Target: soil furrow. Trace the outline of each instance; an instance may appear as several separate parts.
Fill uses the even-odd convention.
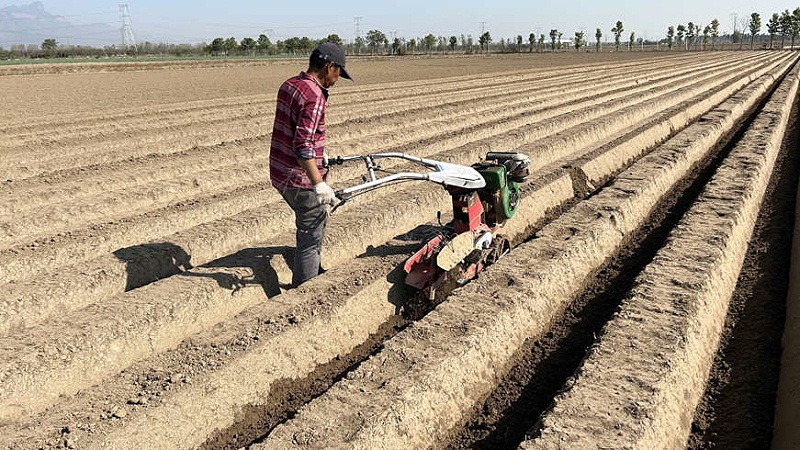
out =
[[[409,126],[427,124],[430,120],[425,112],[427,108],[410,110],[386,118],[370,117],[370,127],[365,127],[361,119],[354,125],[354,129],[338,128],[330,147],[347,149],[351,154],[358,145],[371,152],[398,145],[391,140],[405,139],[407,143],[412,138],[417,141],[427,136],[433,136],[438,132],[452,131],[460,122],[463,129],[486,122],[484,118],[491,109],[506,109],[505,117],[527,111],[539,109],[555,103],[540,101],[526,103],[543,96],[545,85],[535,87],[535,96],[529,99],[523,96],[508,98],[500,96],[491,97],[484,107],[481,103],[486,100],[474,99],[456,103],[451,107],[440,105],[435,108],[440,122],[424,127],[424,136],[417,132],[413,137],[401,132],[387,139],[387,133],[400,129],[407,130]],[[121,174],[101,173],[103,179],[93,183],[83,170],[74,172],[82,181],[62,186],[61,176],[57,185],[52,182],[56,179],[51,173],[43,177],[46,183],[39,182],[33,177],[9,185],[13,190],[9,191],[10,198],[0,208],[10,214],[34,207],[44,199],[49,203],[69,198],[75,201],[94,192],[125,189],[132,185],[124,180],[129,179],[137,184],[164,179],[165,175],[177,170],[186,171],[191,167],[191,161],[174,159],[170,166],[164,166],[157,172],[152,171],[153,158],[147,158],[146,174],[131,173],[131,167],[137,161],[120,165]],[[603,85],[613,86],[616,91],[624,92],[624,83],[621,88],[616,77],[605,77],[605,81],[595,84],[592,88],[563,92],[548,96],[562,103],[570,99],[584,98],[587,93],[598,90]],[[366,134],[381,134],[375,140],[377,144],[353,142],[354,137]],[[203,152],[197,151],[185,154],[193,159],[210,158]],[[390,122],[389,126],[378,126],[373,120]],[[34,186],[43,184],[46,191],[34,190]],[[642,78],[631,82],[638,85],[648,79]],[[268,135],[256,139],[262,142],[268,139]],[[208,161],[201,161],[202,167],[208,167]],[[503,103],[502,107],[491,106],[497,102]],[[516,108],[510,108],[510,104],[522,104]],[[445,117],[445,109],[453,111]],[[470,118],[466,124],[463,120],[465,116]],[[592,78],[586,78],[584,82],[589,83]],[[95,189],[87,189],[87,184],[91,185]],[[462,116],[460,121],[451,120]],[[152,190],[160,190],[155,185]],[[464,109],[466,103],[470,108]],[[628,77],[635,74],[622,75]],[[211,157],[215,161],[220,158]],[[650,73],[655,73],[653,67]]]
[[[43,246],[16,248],[4,252],[9,258],[0,256],[0,260],[9,259],[0,271],[0,281],[19,279],[20,275],[32,271],[49,270],[65,263],[70,263],[76,259],[83,260],[94,253],[113,250],[117,245],[125,245],[104,238],[102,246],[88,241],[78,245],[85,247],[90,244],[91,248],[80,251],[76,248],[68,248],[61,242],[52,241]],[[645,85],[643,92],[638,94],[636,89],[629,95],[596,107],[587,107],[579,111],[562,113],[553,120],[527,128],[522,132],[521,139],[519,134],[514,134],[510,137],[496,138],[498,137],[484,138],[479,145],[491,145],[495,148],[516,148],[520,145],[565,129],[580,122],[613,112],[628,105],[660,95],[658,88]],[[524,115],[514,121],[501,121],[503,126],[507,127],[534,122],[537,118]],[[679,86],[681,82],[688,84],[694,78],[693,74],[674,78],[673,86]],[[68,260],[47,252],[47,248],[57,247],[61,250],[61,254]],[[153,235],[153,231],[141,224],[142,232]],[[129,243],[135,234],[128,231],[125,235]],[[543,113],[545,117],[561,111],[557,110]],[[40,255],[33,258],[28,257],[29,252]],[[43,261],[46,266],[37,265],[36,260]],[[656,83],[661,86],[666,85],[667,81]],[[17,278],[9,278],[9,275],[15,273]],[[463,134],[459,134],[457,139],[464,139]],[[173,216],[172,223],[179,223]],[[420,152],[411,152],[424,157]],[[200,260],[199,265],[209,260]],[[482,144],[490,139],[494,142]],[[162,232],[161,236],[171,234]],[[466,146],[475,146],[474,142]],[[484,126],[492,127],[492,123]],[[477,130],[471,130],[474,135]],[[6,234],[12,234],[10,229]],[[164,229],[163,223],[159,228]],[[348,173],[346,168],[343,172]]]
[[[645,268],[613,319],[608,323],[568,390],[557,398],[553,410],[544,416],[541,437],[522,444],[520,448],[557,448],[591,445],[639,448],[686,446],[695,409],[702,394],[731,298],[767,185],[771,175],[797,91],[798,71],[793,70],[764,107],[696,202],[674,230],[666,246],[657,253],[652,263]]]
[[[670,188],[707,154],[718,138],[761,98],[772,84],[765,81],[745,90],[653,152],[636,163],[607,188],[542,229],[534,240],[515,249],[513,257],[503,259],[488,269],[481,278],[458,291],[433,312],[385,344],[384,350],[299,412],[296,418],[276,428],[258,448],[288,448],[309,444],[320,447],[345,442],[348,446],[422,447],[441,442],[488,393],[507,368],[509,359],[526,338],[542,334],[586,282],[646,219],[651,209]]]
[[[9,219],[0,221],[0,229],[5,235],[0,234],[0,248],[9,248],[17,245],[21,245],[56,234],[74,231],[97,224],[116,222],[132,217],[140,216],[150,211],[167,208],[173,204],[216,195],[220,196],[227,192],[247,189],[263,183],[269,172],[268,158],[254,158],[244,167],[238,165],[174,178],[168,181],[151,185],[139,185],[120,190],[101,192],[91,196],[83,196],[73,201],[65,201],[32,208],[22,212],[17,211],[9,215]],[[214,216],[209,216],[206,220],[212,220]],[[250,207],[258,205],[254,201]]]
[[[231,376],[231,372],[226,372],[226,376],[221,379],[230,379],[229,376]],[[153,423],[151,422],[145,421],[141,423]],[[173,413],[176,411],[172,410]],[[126,436],[130,437],[130,435],[128,435]],[[155,422],[159,422],[159,423],[161,422],[157,421]],[[175,414],[174,414],[172,415],[177,415]],[[180,415],[178,414],[177,414],[178,416]],[[175,431],[174,429],[173,431]]]
[[[372,60],[347,59],[361,82],[337,84],[329,115],[328,152],[335,155],[384,151],[403,152],[458,164],[472,164],[490,151],[523,151],[534,161],[517,216],[500,232],[516,246],[512,252],[414,323],[400,315],[407,295],[401,263],[431,236],[436,212],[451,210],[450,198],[441,188],[425,183],[394,185],[354,199],[331,218],[322,250],[327,272],[299,288],[287,290],[294,242],[291,212],[268,184],[266,162],[273,91],[299,61],[269,64],[258,73],[232,65],[206,71],[201,77],[165,72],[156,85],[147,73],[58,75],[59,92],[50,87],[57,75],[26,76],[39,98],[11,88],[5,107],[14,111],[0,137],[18,159],[0,182],[0,243],[15,244],[0,255],[0,395],[0,448],[114,448],[158,444],[172,448],[411,447],[507,448],[522,443],[527,448],[602,445],[632,447],[684,444],[715,350],[727,304],[772,167],[787,108],[772,106],[796,96],[799,68],[783,77],[798,58],[791,52],[678,52],[668,55],[628,54],[560,54]],[[770,424],[753,422],[759,406],[747,404],[746,415],[721,426],[735,401],[723,400],[703,442],[749,443]],[[357,183],[364,167],[355,164],[335,167],[330,181],[336,188]],[[86,86],[124,79],[140,96],[109,88],[103,99]],[[764,359],[730,350],[731,366]],[[723,150],[719,150],[743,117],[760,109]],[[712,176],[707,192],[678,226],[674,225]],[[555,396],[557,403],[537,426],[533,424]],[[13,76],[0,78],[1,89],[18,85]],[[386,164],[386,172],[408,170],[407,164]],[[426,76],[407,71],[414,64],[427,69]],[[781,77],[785,86],[767,102]],[[180,83],[191,80],[193,90],[181,90]]]
[[[595,72],[627,70],[632,71],[656,64],[669,65],[679,65],[682,61],[692,62],[694,58],[676,56],[669,62],[664,62],[662,58],[652,58],[648,60],[610,65],[582,64],[561,69],[539,70],[532,74],[529,70],[521,70],[513,72],[499,72],[474,76],[467,80],[462,77],[441,78],[441,83],[433,85],[427,80],[411,82],[387,83],[376,87],[340,88],[343,99],[339,104],[379,100],[400,99],[412,96],[428,95],[445,92],[455,93],[470,89],[502,86],[506,82],[497,82],[498,77],[511,78],[518,80],[544,80],[555,75],[559,75],[565,70],[573,70],[579,68]],[[71,116],[58,115],[44,120],[17,123],[11,122],[2,130],[2,134],[13,135],[34,134],[38,131],[49,126],[68,129],[61,132],[73,132],[77,130],[90,130],[94,127],[110,127],[114,129],[114,123],[121,122],[143,121],[157,117],[167,120],[183,114],[196,112],[206,113],[216,108],[238,108],[256,103],[270,102],[263,94],[220,99],[194,101],[178,104],[116,111],[112,114],[91,115],[83,114]]]
[[[542,339],[528,339],[514,358],[514,366],[458,436],[448,444],[448,448],[514,448],[529,435],[534,433],[533,429],[541,413],[552,406],[553,398],[574,381],[573,377],[607,321],[612,317],[639,274],[666,243],[670,233],[696,200],[743,135],[743,131],[724,139],[716,150],[685,179],[678,183],[669,194],[665,196],[644,225],[624,248],[598,273],[590,286],[573,302]],[[741,127],[745,131],[753,121],[749,119]]]
[[[254,117],[250,122],[254,122],[249,129],[262,131],[252,131],[248,134],[241,134],[243,130],[231,131],[228,119],[215,120],[220,126],[207,128],[202,134],[195,132],[190,135],[183,129],[163,132],[153,136],[131,136],[127,133],[123,138],[88,145],[84,142],[80,149],[76,149],[74,155],[68,146],[57,155],[37,161],[25,160],[31,149],[22,149],[20,155],[9,154],[5,160],[9,177],[13,179],[25,178],[56,169],[81,166],[87,155],[92,155],[92,161],[111,162],[117,160],[120,152],[126,155],[141,156],[152,154],[170,153],[179,150],[163,144],[174,141],[182,143],[182,150],[188,144],[192,146],[213,145],[220,142],[250,137],[255,137],[267,130],[271,123],[268,116],[273,111],[269,110]],[[409,108],[408,103],[403,101],[395,101],[394,112]],[[363,114],[359,103],[354,110],[359,116]],[[679,71],[683,68],[679,66],[670,69]],[[731,62],[723,62],[720,64],[731,64]],[[22,161],[15,161],[21,157]],[[334,99],[331,107],[335,105]],[[381,105],[375,105],[376,109]],[[152,123],[158,124],[157,120]]]
[[[152,280],[173,274],[189,263],[196,265],[204,263],[229,252],[238,250],[249,244],[258,244],[243,236],[263,236],[276,230],[270,223],[283,223],[285,214],[276,214],[266,209],[262,213],[257,210],[234,220],[225,220],[194,231],[195,239],[183,232],[176,236],[166,236],[161,242],[134,246],[125,251],[123,257],[109,255],[75,272],[60,270],[53,273],[54,277],[45,277],[44,281],[37,279],[33,286],[21,285],[9,285],[12,293],[4,308],[5,316],[17,325],[5,325],[11,329],[36,318],[39,312],[54,311],[64,307],[71,309],[97,301],[99,295],[109,296],[124,289],[134,288]],[[505,150],[502,141],[491,140],[484,144],[461,149],[456,153],[470,156],[453,160],[458,163],[468,163],[481,157],[484,151]],[[156,215],[153,225],[137,220],[130,222],[137,224],[142,233],[152,233],[153,227],[164,227]],[[54,247],[62,250],[64,256],[73,259],[80,254],[77,247],[69,248],[60,244]],[[15,254],[13,260],[29,271],[33,263]],[[128,237],[135,234],[132,229],[121,228],[117,236]],[[112,250],[114,241],[108,241],[108,234],[104,232],[102,242]],[[83,251],[99,251],[98,243]],[[219,236],[218,228],[227,230],[228,236]],[[51,263],[58,257],[50,256],[45,261]],[[16,296],[14,292],[24,293],[24,297]],[[256,229],[261,232],[254,231],[253,224],[258,224]],[[210,235],[215,235],[212,240],[206,238]],[[220,246],[211,244],[220,241]],[[439,156],[448,159],[444,154]]]
[[[530,104],[534,99],[544,97],[551,98],[556,97],[562,103],[570,99],[584,98],[586,93],[598,90],[603,85],[613,86],[613,90],[622,91],[618,83],[618,77],[605,77],[607,81],[585,89],[546,95],[550,90],[538,85],[532,89],[527,87],[514,92],[518,96],[511,96],[507,93],[495,94],[486,98],[474,98],[469,94],[464,95],[468,100],[449,103],[432,107],[425,107],[410,109],[384,117],[384,115],[376,115],[374,110],[370,110],[369,126],[364,126],[364,119],[342,123],[333,135],[331,145],[351,149],[351,145],[346,140],[339,144],[337,138],[351,140],[358,136],[388,132],[430,123],[430,112],[436,111],[436,117],[445,123],[452,122],[451,127],[456,126],[460,123],[462,127],[481,123],[482,114],[489,114],[493,117],[501,117],[539,108],[554,103],[538,101]],[[5,206],[9,213],[18,212],[22,208],[31,208],[32,198],[37,200],[47,198],[52,202],[69,195],[70,199],[77,200],[74,194],[88,195],[95,191],[86,189],[85,183],[72,187],[52,184],[55,178],[52,174],[43,175],[47,196],[38,191],[32,193],[30,185],[36,185],[36,179],[27,179],[15,182],[11,187],[13,196]],[[119,171],[124,172],[118,176],[111,174],[102,174],[108,182],[96,184],[96,189],[105,191],[110,188],[120,189],[129,186],[121,178],[133,178],[133,182],[140,183],[150,180],[162,180],[166,173],[172,173],[171,166],[166,166],[154,173],[148,164],[147,169],[153,178],[141,178],[148,175],[131,174],[129,166],[122,164]],[[188,160],[174,161],[176,169],[186,170]],[[426,126],[421,131],[427,136],[434,136],[438,130]],[[381,147],[387,146],[386,135],[380,135]],[[75,171],[75,175],[86,178],[85,170]],[[643,77],[631,83],[637,85],[648,79]],[[196,158],[209,158],[192,152],[189,156]],[[267,135],[257,139],[262,142],[269,139]],[[509,107],[514,104],[522,104],[514,110]],[[534,97],[520,96],[520,93],[532,94]],[[420,140],[423,136],[416,132],[415,139]],[[511,111],[501,115],[503,109]],[[468,122],[464,122],[463,117],[469,117]],[[384,121],[388,123],[384,126],[379,123]],[[59,193],[60,197],[51,198]],[[628,78],[634,74],[625,74]],[[498,108],[497,103],[503,104]],[[332,126],[337,127],[335,121]],[[220,158],[213,158],[214,162]],[[462,117],[459,121],[453,120]]]
[[[731,302],[719,346],[706,386],[703,398],[697,407],[687,448],[730,448],[744,446],[783,449],[798,447],[792,441],[799,442],[795,428],[786,421],[798,409],[784,408],[797,400],[796,396],[779,388],[779,384],[790,380],[784,373],[792,371],[792,349],[798,348],[792,342],[790,328],[796,324],[789,314],[792,303],[791,284],[798,278],[791,275],[795,265],[792,259],[792,249],[799,240],[793,232],[796,227],[796,198],[800,160],[798,145],[800,141],[800,104],[795,101],[774,171],[763,202]],[[790,383],[792,390],[798,383]]]

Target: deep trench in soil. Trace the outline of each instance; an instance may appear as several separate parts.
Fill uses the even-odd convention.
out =
[[[732,448],[769,449],[772,441],[775,403],[780,367],[781,345],[785,316],[785,305],[788,288],[792,238],[795,218],[796,194],[800,164],[800,104],[795,100],[783,144],[758,217],[726,319],[718,350],[715,356],[706,390],[696,412],[688,445],[690,449]]]
[[[454,432],[454,438],[445,446],[450,449],[495,449],[516,448],[524,440],[539,436],[539,419],[552,405],[553,400],[577,370],[605,324],[610,319],[638,275],[664,245],[670,232],[695,201],[754,118],[753,113],[763,107],[766,100],[750,111],[746,119],[719,141],[715,149],[667,194],[650,214],[649,219],[628,241],[616,256],[607,262],[595,276],[594,282],[577,297],[541,339],[529,339],[516,354],[511,369],[494,391],[463,428]]]

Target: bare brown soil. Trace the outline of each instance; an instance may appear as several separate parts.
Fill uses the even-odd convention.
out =
[[[352,59],[347,65],[356,82],[342,81],[333,88],[329,108],[329,150],[333,155],[395,150],[466,165],[490,151],[520,150],[532,156],[534,173],[525,188],[522,209],[504,232],[519,247],[470,287],[456,291],[433,311],[423,310],[411,325],[400,314],[407,299],[399,266],[429,236],[437,211],[449,211],[449,198],[435,185],[406,184],[378,191],[341,208],[331,218],[323,256],[328,272],[299,289],[287,290],[294,242],[291,213],[267,182],[267,152],[277,85],[304,68],[303,60],[17,66],[0,69],[0,89],[5,93],[0,138],[0,308],[0,446],[13,448],[169,445],[212,448],[310,446],[379,443],[385,446],[513,447],[535,432],[538,417],[579,372],[580,363],[639,271],[646,267],[726,154],[716,135],[738,137],[730,117],[744,114],[739,104],[761,105],[796,58],[792,53],[711,52],[673,55],[639,52],[625,53]],[[720,354],[699,410],[690,444],[696,448],[762,442],[769,434],[776,377],[760,376],[775,368],[777,330],[754,351],[742,343],[782,320],[778,298],[785,290],[787,216],[798,176],[787,139],[776,186],[770,190],[764,215],[735,294]],[[331,183],[341,187],[358,182],[362,169],[356,166],[337,168]],[[741,396],[754,399],[743,422],[731,420]],[[702,164],[684,166],[682,149],[691,146]],[[560,284],[571,289],[548,296],[540,287]],[[567,272],[536,275],[561,260]],[[684,144],[671,142],[688,129],[691,139]],[[764,364],[764,372],[746,373],[745,367]],[[639,197],[659,206],[646,213]],[[751,297],[767,299],[763,306],[752,306]]]
[[[795,104],[779,158],[743,266],[721,338],[720,349],[715,358],[706,392],[699,406],[693,425],[693,432],[689,444],[689,448],[771,448],[776,396],[781,359],[781,343],[791,262],[792,229],[794,229],[796,188],[798,182],[800,129],[798,125],[798,105]]]

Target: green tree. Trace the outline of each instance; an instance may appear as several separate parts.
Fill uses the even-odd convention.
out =
[[[288,53],[293,55],[299,53],[303,51],[303,46],[300,38],[296,37],[287,38],[283,43],[284,50]]]
[[[430,54],[436,44],[436,37],[431,33],[430,33],[424,37],[423,40],[426,51]]]
[[[51,38],[49,39],[44,39],[40,47],[44,53],[45,57],[51,57],[55,56],[58,45],[56,39]]]
[[[333,33],[322,39],[320,42],[330,42],[336,44],[341,47],[344,45],[343,42],[338,34],[334,33]]]
[[[253,39],[249,37],[245,37],[239,44],[239,48],[244,54],[251,55],[256,50],[257,46],[257,42]]]
[[[617,21],[616,24],[611,30],[615,37],[615,45],[616,51],[619,51],[619,49],[621,42],[621,35],[624,30],[622,21]]]
[[[385,34],[378,30],[371,30],[367,32],[367,40],[368,46],[370,50],[370,54],[374,54],[383,50],[388,44],[388,40]]]
[[[413,54],[416,48],[417,44],[417,40],[413,38],[409,40],[408,45],[409,51]]]
[[[271,54],[273,51],[273,46],[268,36],[264,34],[260,34],[256,43],[256,47],[259,53],[263,55],[267,54]]]
[[[785,39],[786,35],[791,35],[793,27],[793,18],[791,13],[786,9],[781,13],[779,21],[780,27],[781,37],[782,35],[781,44],[781,49],[784,49]]]
[[[576,51],[580,51],[580,48],[584,46],[585,40],[585,33],[584,31],[575,32],[574,46],[576,50]]]
[[[545,38],[546,40],[545,34],[541,33],[540,33],[537,44],[539,51],[544,51],[545,45]]]
[[[521,35],[517,35],[516,40],[516,50],[518,54],[521,50],[521,48],[523,41],[523,36]]]
[[[364,48],[366,43],[363,37],[359,36],[357,36],[354,41],[354,45],[356,54],[360,54],[361,53],[361,49]]]
[[[450,36],[449,41],[449,47],[451,52],[455,51],[456,48],[458,43],[458,38],[455,36]]]
[[[401,39],[396,37],[391,44],[391,50],[393,55],[396,54],[401,54],[402,43]]]
[[[599,53],[601,49],[601,43],[602,33],[601,28],[596,28],[595,39],[596,37],[596,51]]]
[[[716,41],[719,35],[719,22],[717,19],[713,19],[711,23],[710,33],[711,35],[712,46],[712,50],[716,48],[715,47]]]
[[[225,40],[224,45],[225,51],[228,56],[235,54],[238,48],[238,43],[235,37],[229,37],[229,38]]]
[[[703,32],[702,37],[703,37],[702,41],[703,47],[702,45],[703,50],[705,50],[708,44],[710,34],[711,34],[711,25],[707,25],[703,28]]]
[[[781,28],[780,23],[780,18],[778,13],[773,13],[771,18],[767,25],[767,30],[770,36],[769,47],[771,50],[773,47],[774,36],[779,32]]]
[[[529,52],[532,53],[534,45],[536,41],[536,37],[534,33],[530,33],[528,38],[529,46]]]
[[[673,26],[669,26],[667,32],[666,39],[669,50],[672,50],[675,32],[675,27]]]
[[[697,31],[694,23],[690,21],[687,25],[686,30],[686,49],[689,50],[692,44],[696,44]]]
[[[676,43],[680,48],[680,46],[684,46],[685,48],[685,42],[684,38],[686,34],[686,28],[683,24],[679,24],[676,29]]]
[[[551,46],[551,50],[554,51],[556,50],[557,40],[560,34],[558,30],[556,29],[551,29],[549,34],[550,38]]]
[[[755,12],[751,14],[750,20],[748,25],[751,36],[751,50],[755,49],[754,48],[754,38],[761,30],[762,23],[761,22],[761,18],[759,14]]]
[[[317,45],[315,41],[312,40],[305,36],[304,36],[300,38],[300,44],[301,52],[304,53],[311,53],[311,52],[316,45]]]
[[[225,41],[222,37],[218,37],[213,39],[211,43],[208,47],[208,53],[210,53],[214,56],[218,56],[224,54],[225,50]]]
[[[444,53],[448,44],[446,38],[440,35],[437,39],[437,47],[438,51]]]
[[[793,50],[796,37],[800,34],[800,7],[794,9],[791,15],[791,24],[790,28],[791,44],[791,49]]]
[[[482,48],[486,47],[485,48],[488,54],[489,48],[490,43],[491,45],[492,39],[490,33],[486,30],[479,38],[479,43],[481,47]]]
[[[52,52],[56,50],[58,46],[56,39],[50,38],[48,39],[44,39],[41,45],[41,49],[46,52]]]
[[[631,32],[630,36],[629,37],[629,43],[628,41],[629,50],[633,50],[635,43],[636,39],[635,36],[635,32]]]

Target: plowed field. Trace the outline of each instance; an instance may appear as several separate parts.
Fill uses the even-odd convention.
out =
[[[514,244],[511,252],[416,321],[404,318],[403,261],[421,247],[436,226],[437,211],[449,216],[450,196],[435,184],[407,183],[368,193],[339,208],[331,217],[323,251],[325,273],[298,288],[290,289],[294,215],[268,181],[268,148],[278,85],[304,68],[304,61],[10,67],[0,71],[0,122],[0,447],[5,448],[490,448],[602,448],[769,447],[772,435],[799,163],[795,105],[800,69],[795,52],[708,52],[663,55],[654,53],[352,60],[347,68],[358,82],[340,81],[332,90],[328,108],[328,153],[334,156],[392,151],[468,165],[492,151],[521,151],[534,162],[519,212],[502,231]],[[330,184],[339,188],[360,183],[363,166],[335,166]]]

